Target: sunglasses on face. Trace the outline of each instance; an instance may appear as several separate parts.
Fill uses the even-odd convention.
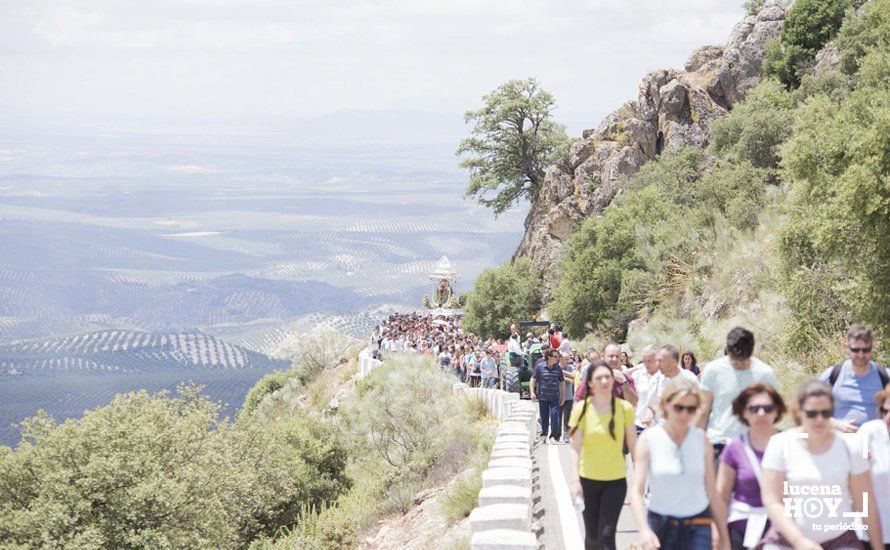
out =
[[[872,349],[871,347],[859,348],[851,348],[853,347],[849,348],[851,353],[858,354],[862,353],[863,354],[869,353],[873,350]]]
[[[775,409],[775,405],[771,404],[767,405],[748,405],[747,410],[756,415],[761,410],[765,413],[772,413]]]
[[[833,409],[824,409],[822,410],[809,410],[803,411],[807,418],[813,419],[820,415],[825,419],[829,419],[833,414]]]
[[[684,410],[690,414],[694,414],[698,409],[698,405],[685,406],[680,404],[673,404],[673,410],[677,413],[682,413]]]

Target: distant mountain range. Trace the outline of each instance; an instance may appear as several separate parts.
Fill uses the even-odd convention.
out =
[[[328,141],[399,139],[424,143],[435,141],[452,141],[456,144],[460,138],[467,134],[467,128],[463,121],[462,113],[448,113],[408,110],[346,110],[337,111],[314,118],[294,122],[289,125],[289,132],[299,136]]]
[[[279,281],[234,274],[203,281],[194,281],[162,286],[152,285],[111,272],[83,271],[74,276],[71,271],[19,272],[0,272],[0,343],[57,334],[66,319],[74,319],[97,326],[106,326],[110,323],[153,330],[252,322],[258,319],[286,320],[313,312],[334,311],[349,311],[364,306],[369,300],[352,291],[316,281]]]

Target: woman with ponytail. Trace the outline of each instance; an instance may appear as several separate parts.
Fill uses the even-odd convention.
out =
[[[625,443],[633,453],[637,436],[634,424],[634,411],[630,403],[613,395],[615,381],[611,367],[603,361],[593,361],[587,369],[584,380],[587,385],[587,397],[574,405],[569,423],[569,432],[574,458],[570,463],[573,495],[575,499],[584,499],[585,549],[615,549],[616,527],[627,490],[625,456],[623,450]]]

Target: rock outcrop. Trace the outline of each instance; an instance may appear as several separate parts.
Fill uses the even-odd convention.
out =
[[[841,59],[840,52],[834,43],[829,42],[816,54],[815,59],[816,63],[813,70],[813,74],[817,76],[833,71],[839,66]]]
[[[643,164],[665,151],[690,146],[704,148],[708,143],[710,121],[725,114],[759,82],[765,46],[768,40],[777,39],[786,15],[785,10],[775,5],[767,5],[756,15],[749,16],[735,26],[725,46],[704,46],[693,51],[682,70],[662,69],[648,74],[641,83],[637,99],[627,103],[606,117],[597,128],[585,131],[572,145],[570,166],[553,165],[548,170],[540,193],[533,202],[525,222],[525,234],[515,256],[528,256],[544,274],[548,295],[555,282],[555,271],[563,243],[586,217],[598,215],[609,205],[617,193],[619,180],[633,177]]]

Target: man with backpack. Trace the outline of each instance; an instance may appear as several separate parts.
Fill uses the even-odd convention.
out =
[[[825,370],[820,378],[832,387],[835,404],[832,426],[841,432],[850,433],[856,432],[864,422],[878,418],[872,398],[885,387],[890,380],[887,369],[871,360],[875,336],[870,328],[860,324],[854,324],[848,329],[845,346],[848,359]]]

